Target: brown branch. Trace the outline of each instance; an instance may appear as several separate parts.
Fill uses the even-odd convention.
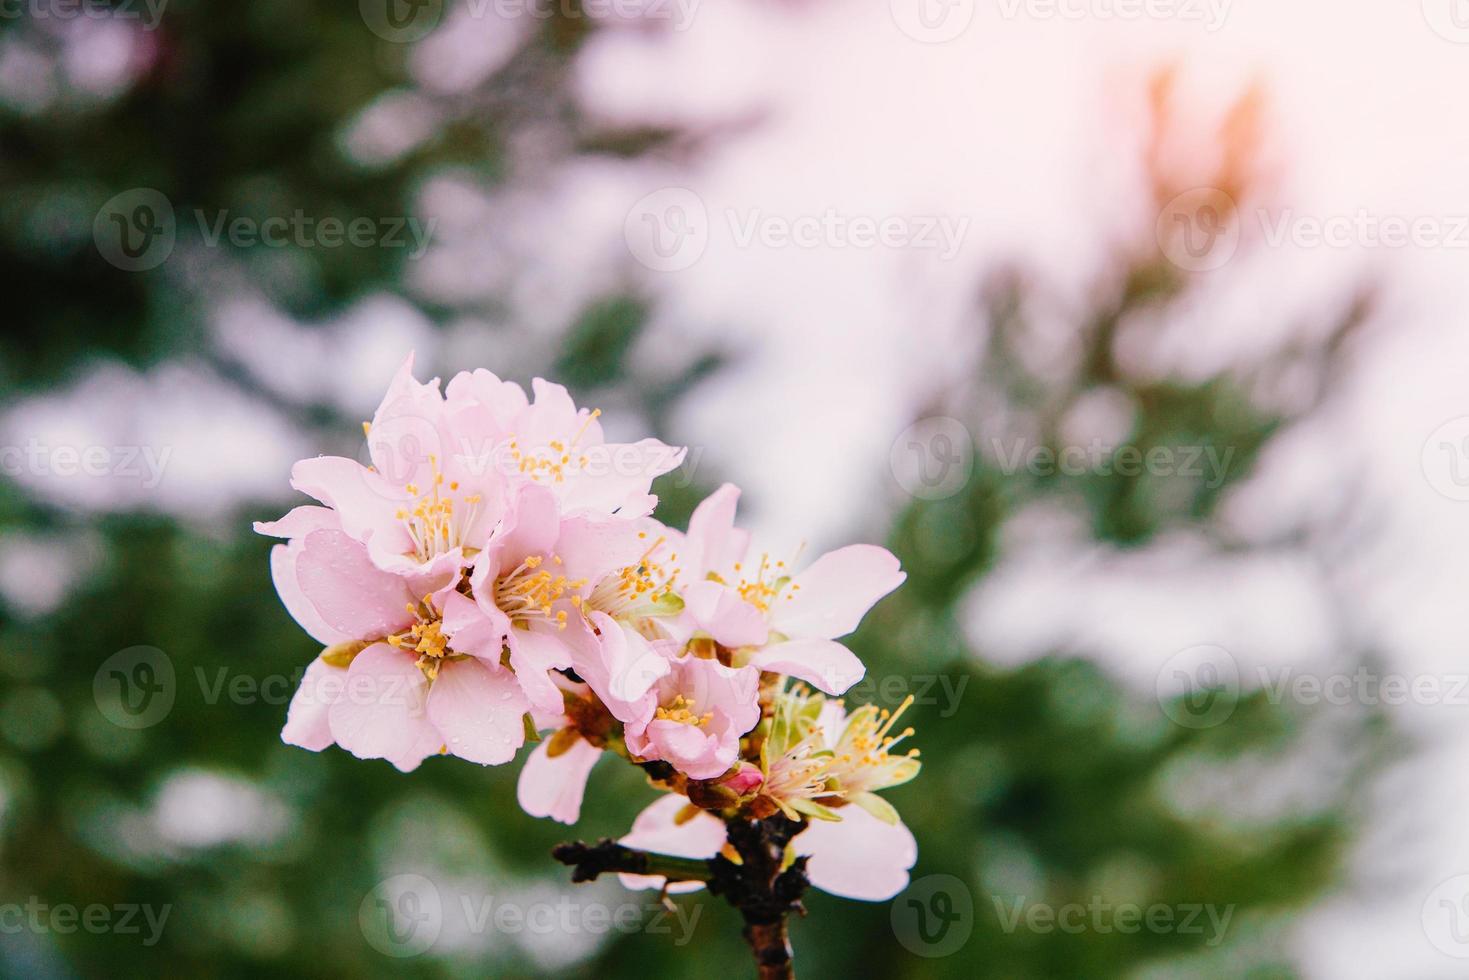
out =
[[[800,899],[808,885],[804,856],[785,866],[786,847],[803,825],[778,814],[765,820],[731,820],[727,825],[727,837],[740,859],[738,863],[721,854],[707,860],[679,858],[627,848],[607,838],[592,844],[577,842],[560,844],[552,851],[556,860],[573,867],[573,881],[591,881],[603,873],[616,872],[663,876],[670,881],[701,881],[740,912],[745,922],[743,934],[755,958],[759,980],[794,980],[792,948],[788,936],[788,918],[791,913],[805,914]]]

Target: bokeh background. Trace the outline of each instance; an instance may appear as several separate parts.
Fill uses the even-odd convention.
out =
[[[416,773],[280,744],[286,699],[315,649],[277,602],[252,522],[291,507],[288,466],[303,455],[363,453],[360,427],[409,349],[426,375],[475,368],[562,380],[620,436],[649,432],[693,448],[685,468],[659,481],[663,518],[676,523],[726,478],[745,486],[745,518],[773,541],[886,541],[909,569],[909,584],[873,611],[855,641],[873,680],[854,696],[891,706],[912,692],[924,774],[890,795],[921,845],[912,888],[890,904],[812,897],[793,934],[802,976],[1449,978],[1469,969],[1469,664],[1462,633],[1469,531],[1468,136],[1459,111],[1469,78],[1469,13],[1455,0],[1373,5],[1257,0],[364,0],[360,3],[28,0],[0,7],[0,251],[7,300],[0,342],[0,969],[6,976],[740,976],[751,970],[734,915],[717,900],[681,899],[682,920],[610,882],[572,887],[547,852],[560,839],[620,834],[652,795],[629,767],[599,766],[577,828],[531,820],[514,803],[514,771],[433,759]],[[387,905],[432,927],[413,936],[383,932]],[[1140,929],[1117,929],[1122,906],[1168,911]],[[88,929],[54,910],[106,908]]]

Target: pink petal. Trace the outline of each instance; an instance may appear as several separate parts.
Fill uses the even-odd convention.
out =
[[[379,546],[391,551],[405,552],[412,550],[413,545],[402,522],[395,515],[408,498],[401,489],[393,487],[378,474],[347,458],[322,456],[299,461],[292,467],[291,486],[319,500],[337,512],[343,530],[360,542],[376,533],[385,539]]]
[[[607,575],[638,562],[656,540],[660,526],[656,522],[584,515],[563,520],[555,546],[557,556],[563,560],[561,571],[571,580],[585,579],[588,585],[587,591]]]
[[[654,478],[677,468],[685,457],[687,449],[671,447],[655,439],[646,439],[637,443],[589,445],[579,454],[587,460],[568,481],[563,493],[564,508],[569,512],[588,511],[605,515],[615,513],[620,519],[639,518],[651,513],[658,499],[649,493]]]
[[[600,658],[592,672],[597,681],[592,686],[604,700],[630,704],[641,701],[656,681],[668,675],[671,668],[669,659],[658,653],[645,637],[630,628],[626,628],[605,613],[593,612],[590,617],[600,634],[595,638]]]
[[[624,694],[637,687],[643,674],[652,675],[657,672],[657,664],[634,660],[628,645],[629,637],[621,626],[604,613],[594,612],[589,616],[601,634],[594,634],[590,629],[575,623],[568,627],[564,637],[572,656],[571,666],[614,716],[625,724],[644,725],[656,706],[647,686],[631,698]],[[666,660],[662,672],[667,672]]]
[[[625,846],[678,857],[707,859],[718,853],[726,839],[725,825],[717,818],[702,810],[683,824],[676,824],[673,819],[689,802],[684,797],[666,793],[641,812],[634,822],[631,831],[618,841]],[[632,889],[661,888],[666,880],[661,876],[644,876],[621,874],[620,878],[625,887]],[[693,891],[703,887],[701,882],[683,882],[670,885],[669,892],[676,893]]]
[[[567,750],[553,758],[548,755],[549,740],[541,742],[527,759],[519,777],[517,795],[521,807],[532,816],[547,817],[566,824],[574,824],[578,819],[586,784],[591,770],[603,753],[583,739],[578,738]]]
[[[478,659],[467,659],[443,664],[428,694],[428,715],[443,738],[449,752],[461,758],[484,765],[497,765],[511,760],[525,740],[523,715],[531,709],[514,675],[504,668],[493,668]]]
[[[898,587],[906,578],[895,556],[883,548],[871,545],[853,545],[825,554],[798,575],[776,601],[771,616],[772,626],[789,637],[832,639],[855,631],[865,613],[880,599]]]
[[[524,694],[538,711],[550,713],[565,711],[565,705],[561,691],[548,676],[548,671],[572,666],[570,651],[556,634],[525,629],[510,629],[506,635],[511,651],[511,663]]]
[[[526,394],[519,384],[502,380],[492,372],[482,368],[469,372],[461,372],[451,379],[446,389],[446,397],[451,409],[469,406],[477,406],[488,412],[497,434],[506,432],[516,418],[528,405]]]
[[[325,507],[310,505],[303,505],[292,509],[278,521],[270,522],[255,522],[253,528],[256,533],[279,538],[294,538],[301,537],[315,530],[326,529],[340,529],[340,521],[335,512]]]
[[[396,488],[413,483],[424,489],[432,485],[435,474],[435,460],[441,467],[446,455],[441,430],[444,414],[444,405],[437,377],[428,383],[418,383],[412,374],[414,357],[410,354],[393,379],[372,421],[367,437],[369,452],[374,467],[387,483]]]
[[[702,728],[671,720],[654,720],[641,732],[628,729],[625,734],[627,748],[636,755],[646,759],[659,759],[667,762],[693,779],[710,779],[721,775],[730,768],[735,752],[720,753],[720,741]]]
[[[522,416],[518,423],[519,437],[524,447],[532,451],[539,450],[548,451],[553,440],[568,444],[585,423],[586,429],[579,444],[597,445],[602,442],[601,426],[594,418],[587,422],[588,411],[578,411],[565,386],[534,377],[532,384],[534,403]]]
[[[700,628],[726,647],[758,646],[766,642],[769,632],[764,612],[741,598],[736,592],[721,584],[706,580],[692,583],[682,590],[681,595],[685,603],[685,612]]]
[[[318,530],[306,536],[302,552],[296,561],[297,580],[301,591],[327,626],[349,637],[363,639],[373,639],[399,632],[416,619],[407,606],[417,601],[404,579],[378,569],[371,561],[364,547],[342,531]]]
[[[298,539],[287,544],[278,544],[272,548],[270,558],[272,577],[277,592],[289,614],[312,638],[326,647],[357,638],[353,634],[330,626],[307,598],[299,582],[298,562],[304,547],[304,542]]]
[[[489,614],[473,600],[456,591],[445,595],[441,608],[443,631],[448,636],[453,650],[496,664],[500,664],[506,635],[510,629],[510,622],[499,609],[491,606]]]
[[[490,547],[498,554],[501,572],[511,570],[526,557],[547,555],[554,549],[560,530],[560,516],[558,504],[552,492],[539,484],[527,483],[518,488],[511,509],[491,539]]]
[[[749,533],[736,529],[733,524],[740,491],[735,485],[726,483],[699,504],[691,517],[685,545],[687,550],[683,567],[689,570],[691,578],[700,579],[709,571],[723,572],[742,560],[749,545]]]
[[[811,820],[807,829],[795,837],[793,844],[798,854],[811,855],[806,868],[813,884],[831,894],[858,900],[881,901],[893,898],[908,885],[910,870],[918,858],[916,842],[911,832],[901,823],[890,826],[854,804],[840,808],[841,822]]]
[[[334,743],[328,719],[330,706],[340,697],[346,683],[348,670],[331,666],[318,658],[306,668],[301,683],[288,708],[287,720],[281,734],[284,743],[319,752]]]
[[[346,687],[329,709],[328,718],[331,733],[337,744],[361,759],[385,758],[401,771],[412,771],[426,758],[439,752],[444,740],[429,719],[427,708],[428,684],[423,674],[415,665],[413,656],[383,642],[368,647],[356,656],[348,670]]]
[[[773,644],[758,651],[749,658],[748,665],[774,673],[786,674],[806,682],[826,693],[838,695],[843,693],[865,675],[865,666],[848,648],[832,640],[818,639],[804,639]]]

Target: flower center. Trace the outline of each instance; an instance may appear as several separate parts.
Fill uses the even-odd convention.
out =
[[[911,726],[894,735],[890,733],[898,718],[915,700],[910,694],[895,711],[880,710],[872,705],[864,705],[849,716],[847,726],[835,750],[832,770],[846,791],[855,792],[879,789],[906,781],[916,770],[919,751],[913,748],[902,754],[894,754],[892,750],[903,739],[915,733]]]
[[[448,645],[448,638],[442,634],[442,622],[438,618],[422,619],[403,632],[386,637],[386,642],[395,647],[416,655],[416,665],[430,681],[435,680],[443,661],[455,655]],[[409,603],[408,610],[422,617],[422,610]],[[427,596],[423,605],[431,610]]]
[[[396,513],[397,519],[403,521],[414,544],[413,556],[424,562],[465,544],[465,532],[474,522],[483,498],[478,494],[465,495],[462,502],[466,506],[456,510],[456,499],[453,495],[459,490],[459,484],[453,481],[448,484],[448,497],[443,490],[445,479],[434,456],[429,456],[433,482],[426,492],[415,484],[406,484],[405,491],[416,500],[411,507],[401,508]]]
[[[662,706],[656,709],[654,717],[658,720],[667,720],[698,727],[705,727],[713,716],[710,711],[698,716],[694,713],[695,701],[686,698],[679,693],[667,706]]]
[[[518,437],[511,436],[507,446],[511,462],[515,464],[517,472],[537,482],[561,483],[565,481],[567,468],[585,468],[589,460],[585,454],[576,454],[573,467],[573,455],[576,451],[578,442],[592,422],[601,415],[601,409],[593,409],[585,418],[580,429],[568,441],[552,440],[544,447],[521,448]]]
[[[555,604],[567,598],[573,606],[580,605],[580,595],[576,592],[586,584],[585,579],[570,580],[566,575],[541,567],[545,562],[544,556],[530,556],[509,573],[500,577],[495,584],[494,592],[496,605],[518,626],[528,626],[531,621],[540,620],[552,623],[562,630],[567,626],[568,613],[566,609],[555,609]],[[556,566],[563,564],[558,556],[551,556],[551,562]]]
[[[763,553],[753,578],[745,576],[743,563],[737,562],[733,565],[733,572],[741,577],[735,588],[742,600],[764,612],[769,612],[771,605],[789,585],[790,591],[785,596],[787,600],[793,598],[793,592],[800,590],[800,585],[791,583],[785,560],[772,562],[769,553]],[[728,581],[716,572],[709,572],[707,578],[723,585],[729,585]]]
[[[636,616],[640,613],[649,613],[664,600],[675,594],[675,583],[682,569],[672,565],[678,558],[676,552],[661,560],[656,556],[666,542],[660,535],[637,562],[604,577],[593,590],[587,601],[587,607],[606,613],[616,619]],[[640,532],[640,537],[646,537],[646,532]]]

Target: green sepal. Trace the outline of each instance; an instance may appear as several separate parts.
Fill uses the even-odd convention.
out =
[[[869,792],[862,792],[849,797],[850,802],[860,807],[876,818],[890,825],[896,825],[900,823],[900,817],[895,808],[887,801],[881,797]]]
[[[344,669],[348,667],[359,653],[369,645],[366,641],[351,641],[331,646],[323,650],[319,658],[329,666]]]

